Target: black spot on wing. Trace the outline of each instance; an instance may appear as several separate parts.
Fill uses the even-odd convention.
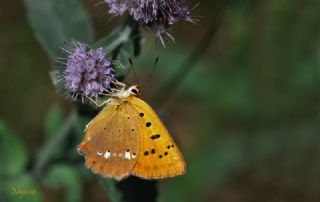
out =
[[[152,135],[150,138],[153,140],[160,138],[162,136],[159,134],[154,134],[156,135]]]

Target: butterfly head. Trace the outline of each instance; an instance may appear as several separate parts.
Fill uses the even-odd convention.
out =
[[[129,89],[124,89],[114,93],[113,96],[114,97],[122,99],[120,98],[126,98],[132,95],[135,96],[139,96],[139,92],[138,85],[134,85],[128,88]]]
[[[127,91],[131,94],[137,96],[139,95],[139,90],[138,85],[134,85],[130,87],[129,87]]]

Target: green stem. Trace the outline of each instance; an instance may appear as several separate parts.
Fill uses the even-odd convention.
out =
[[[119,33],[119,37],[114,40],[106,47],[105,46],[105,51],[107,52],[111,52],[117,48],[119,46],[124,43],[128,42],[130,40],[130,36],[132,32],[132,28],[128,25],[126,26],[125,26],[123,30]]]

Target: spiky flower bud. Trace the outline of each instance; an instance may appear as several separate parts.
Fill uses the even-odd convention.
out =
[[[77,95],[84,95],[96,100],[101,93],[110,93],[111,89],[110,85],[115,79],[115,71],[112,66],[111,62],[104,52],[103,48],[93,49],[88,48],[87,44],[79,43],[74,43],[75,47],[71,51],[65,50],[68,55],[67,55],[64,68],[58,72],[57,78],[59,83],[62,87],[64,92],[69,95],[73,95],[73,97],[77,97]]]

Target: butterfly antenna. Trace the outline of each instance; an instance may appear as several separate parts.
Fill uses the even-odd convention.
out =
[[[134,67],[133,62],[131,58],[127,59],[129,60],[130,66],[134,74],[136,80],[139,85],[141,84],[138,78]]]
[[[159,59],[159,57],[156,57],[153,67],[152,71],[149,75],[147,80],[146,83],[149,83],[151,81],[153,74],[154,73],[158,63]]]

